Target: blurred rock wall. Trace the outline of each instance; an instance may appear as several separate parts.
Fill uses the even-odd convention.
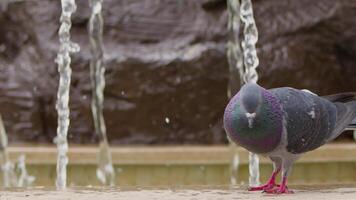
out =
[[[106,64],[105,116],[109,140],[113,144],[209,144],[226,142],[226,136],[222,128],[221,119],[227,100],[228,69],[225,51],[227,36],[226,26],[227,22],[226,4],[224,0],[104,0],[104,9],[105,31],[104,36]],[[356,0],[254,0],[254,10],[260,37],[258,45],[260,83],[266,87],[290,86],[300,88],[307,88],[319,94],[326,94],[347,91],[356,91]],[[0,11],[0,107],[11,142],[51,142],[56,133],[56,116],[55,106],[58,81],[57,67],[54,62],[58,49],[58,39],[57,35],[60,13],[60,1],[48,0],[33,0],[12,2],[6,10]],[[90,10],[87,1],[77,0],[78,9],[73,18],[72,39],[81,45],[81,52],[73,55],[71,95],[70,103],[71,111],[71,123],[69,137],[71,143],[96,143],[90,108],[91,93],[89,75],[89,61],[91,57],[87,33],[87,22],[90,15]]]

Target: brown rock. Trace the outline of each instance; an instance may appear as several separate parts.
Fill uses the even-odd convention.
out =
[[[125,144],[183,144],[209,144],[226,142],[226,137],[221,126],[222,113],[227,102],[226,91],[228,72],[225,50],[227,35],[226,27],[227,19],[225,0],[153,0],[149,1],[135,0],[105,0],[104,5],[104,39],[106,62],[105,116],[110,143]],[[317,93],[322,94],[356,90],[356,20],[353,16],[356,11],[356,0],[287,0],[283,1],[271,0],[255,0],[254,9],[260,37],[258,45],[258,54],[260,58],[260,83],[267,87],[291,86],[299,88],[307,88]],[[6,11],[0,12],[0,100],[1,104],[0,111],[3,115],[11,142],[50,142],[56,134],[56,117],[55,106],[58,75],[54,60],[58,50],[58,32],[60,11],[60,2],[47,0],[12,2]],[[71,142],[80,143],[91,143],[96,141],[93,128],[90,107],[91,94],[89,72],[90,51],[86,27],[90,12],[87,1],[77,1],[78,9],[73,18],[72,39],[80,44],[81,52],[73,55],[73,70],[70,105],[71,109],[71,124],[69,136]]]

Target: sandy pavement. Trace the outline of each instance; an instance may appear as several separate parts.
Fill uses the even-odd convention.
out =
[[[278,200],[316,200],[320,199],[345,200],[356,200],[356,188],[347,187],[341,188],[306,189],[306,188],[294,190],[296,194],[280,195],[271,195],[263,194],[260,192],[248,192],[244,189],[215,188],[203,188],[187,189],[136,189],[132,190],[128,189],[123,189],[113,188],[109,189],[91,188],[71,188],[64,191],[58,191],[52,188],[39,188],[10,190],[3,190],[0,194],[0,200],[30,200],[34,199],[39,200],[117,200],[194,200],[240,200],[255,200],[259,199]]]

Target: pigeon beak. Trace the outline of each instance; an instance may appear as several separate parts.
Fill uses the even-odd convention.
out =
[[[254,118],[256,117],[256,113],[246,113],[246,116],[248,120],[248,124],[249,128],[253,128],[253,127]]]

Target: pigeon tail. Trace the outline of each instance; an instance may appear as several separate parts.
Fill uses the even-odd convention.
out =
[[[352,129],[356,130],[356,116],[355,116],[352,121],[351,124],[349,124],[347,128],[350,129]],[[351,109],[354,109],[356,113],[356,101],[355,101],[351,103],[353,104],[349,106],[352,106],[353,108]]]
[[[334,94],[332,95],[322,96],[322,98],[324,98],[330,101],[335,103],[336,102],[345,103],[349,102],[356,101],[356,92],[347,92],[345,93]]]
[[[332,137],[330,137],[328,141],[334,140],[337,137],[346,129],[352,128],[352,126],[356,127],[351,123],[355,120],[356,116],[356,101],[350,101],[352,102],[342,103],[336,102],[335,104],[338,110],[338,115],[337,124],[334,131],[332,135]]]
[[[337,102],[344,103],[348,104],[346,105],[352,109],[350,110],[355,110],[355,114],[356,112],[356,92],[346,92],[344,93],[335,94],[331,95],[323,96],[322,97],[332,102],[336,103]],[[349,129],[356,129],[356,113],[355,116],[352,121],[347,127]]]

